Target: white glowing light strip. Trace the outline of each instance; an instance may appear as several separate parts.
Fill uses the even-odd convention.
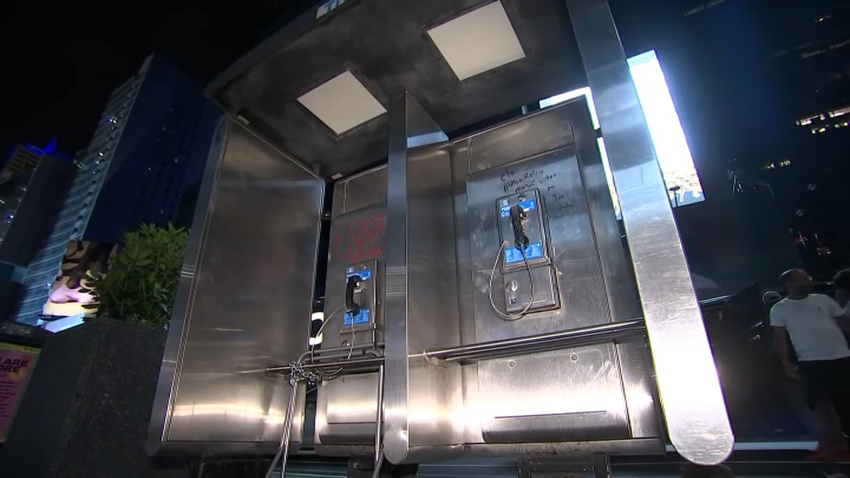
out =
[[[678,206],[704,200],[703,192],[690,150],[661,67],[654,51],[649,51],[628,60],[632,76],[650,133],[659,163],[668,189],[678,187]],[[685,194],[690,193],[690,198]]]
[[[653,50],[627,60],[637,92],[648,126],[656,154],[668,189],[678,187],[676,199],[670,192],[671,202],[680,206],[704,200],[703,190],[680,122],[658,59]],[[584,95],[587,99],[594,127],[599,128],[598,118],[590,88],[582,88],[539,101],[541,109]],[[600,137],[599,146],[615,207],[619,217],[619,204],[604,144]]]

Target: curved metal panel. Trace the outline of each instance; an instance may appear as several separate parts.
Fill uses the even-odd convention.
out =
[[[694,463],[709,465],[724,461],[732,451],[734,440],[700,311],[665,186],[635,89],[609,8],[605,0],[567,0],[571,20],[596,104],[619,197],[655,366],[660,397],[671,441],[681,455]]]
[[[176,450],[191,454],[242,453],[273,453],[279,442],[289,395],[289,383],[262,376],[263,367],[292,361],[306,348],[324,187],[325,182],[245,128],[230,120],[223,120],[216,134],[211,160],[205,174],[182,273],[154,407],[149,444],[151,452]],[[292,442],[299,442],[303,394],[299,394]]]

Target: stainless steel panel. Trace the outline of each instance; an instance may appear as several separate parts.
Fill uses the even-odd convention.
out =
[[[596,135],[585,101],[574,101],[564,107],[570,112],[580,167],[582,173],[587,200],[611,315],[613,321],[631,320],[642,315],[636,287],[626,256],[619,226],[617,222],[609,188],[596,140]],[[632,438],[657,437],[661,435],[661,417],[658,411],[657,395],[646,346],[642,343],[628,342],[617,346],[631,433]]]
[[[423,139],[446,141],[440,129],[404,90],[400,90],[392,99],[388,114],[389,136],[388,151],[387,240],[387,269],[385,314],[386,320],[386,351],[384,409],[384,447],[386,459],[394,463],[401,463],[408,459],[408,453],[412,438],[412,423],[419,416],[422,423],[434,418],[448,419],[438,413],[427,415],[415,415],[410,403],[410,386],[416,386],[408,369],[408,342],[415,336],[409,329],[409,314],[415,310],[409,296],[409,265],[414,259],[417,263],[425,259],[431,264],[435,262],[433,258],[415,257],[417,248],[409,249],[409,242],[416,237],[411,232],[411,226],[429,225],[413,214],[417,201],[411,202],[409,181],[415,177],[410,167],[408,147],[421,145]],[[437,298],[432,297],[431,306],[442,306],[433,302],[434,298],[445,303],[452,303],[452,297]],[[450,195],[449,200],[444,206],[451,211]],[[434,228],[446,227],[440,224],[430,225]],[[451,230],[450,218],[447,230]],[[430,408],[420,408],[426,412]]]
[[[595,101],[618,193],[657,375],[658,388],[671,441],[682,456],[698,464],[716,464],[726,459],[731,452],[734,441],[701,315],[662,176],[614,23],[606,0],[567,0],[570,17]]]
[[[387,192],[387,165],[383,165],[340,180],[335,183],[334,188],[333,216],[337,216],[378,204],[385,204]]]
[[[376,373],[343,376],[329,381],[322,381],[317,400],[316,445],[372,445],[374,439],[377,408],[377,392],[378,378]]]
[[[606,323],[610,321],[606,296],[583,184],[575,149],[571,147],[502,165],[498,168],[469,176],[467,180],[467,199],[471,238],[473,281],[476,288],[474,299],[476,342],[518,337]],[[580,439],[627,438],[629,432],[618,362],[613,345],[605,344],[566,351],[482,363],[479,368],[479,384],[481,392],[481,426],[486,442],[561,441]],[[499,218],[493,201],[505,193],[507,188],[511,194],[536,188],[540,193],[545,224],[551,243],[551,254],[558,279],[561,307],[556,310],[532,313],[515,320],[504,320],[493,311],[489,295],[498,296],[506,283],[498,279],[493,284],[495,291],[489,291],[489,280],[500,243],[497,223]],[[558,129],[542,120],[558,123],[565,116],[556,114],[543,114],[535,117],[539,129],[527,132],[520,141],[534,142],[538,136]],[[504,301],[494,300],[496,307],[505,310]],[[501,128],[485,134],[501,135]],[[473,150],[470,157],[471,162],[478,161]]]
[[[453,144],[466,148],[469,158],[468,173],[472,174],[476,172],[494,169],[521,158],[526,158],[574,143],[569,123],[569,116],[567,110],[556,108],[544,114],[528,115],[493,128],[475,133],[467,138],[456,139]],[[552,121],[558,121],[561,127],[553,128]]]
[[[386,227],[386,167],[379,167],[339,181],[335,184],[331,237],[326,282],[325,308],[327,324],[323,333],[323,348],[366,344],[373,344],[382,339],[384,318]],[[376,427],[378,374],[369,373],[341,377],[320,383],[318,388],[315,434],[316,451],[321,455],[340,456],[371,453]],[[349,267],[361,263],[372,263],[376,264],[373,281],[376,305],[373,320],[377,327],[358,327],[353,330],[343,325],[346,279],[346,272]],[[363,351],[355,351],[355,356],[362,356]]]
[[[625,414],[617,364],[612,358],[610,346],[602,347],[586,347],[527,356],[487,361],[479,366],[479,380],[486,399],[482,401],[482,430],[485,441],[491,443],[601,440],[628,437],[628,424]]]
[[[473,282],[477,290],[474,296],[476,341],[488,341],[594,325],[610,321],[605,293],[582,181],[574,148],[566,148],[527,159],[523,158],[499,168],[471,176],[467,180],[467,201],[469,212]],[[502,195],[507,171],[519,178],[542,170],[543,181],[533,180],[521,187],[537,187],[541,192],[546,223],[551,242],[551,253],[562,294],[561,309],[552,311],[535,313],[514,321],[501,320],[492,309],[489,298],[489,281],[493,265],[500,246],[495,199]],[[500,291],[505,286],[500,276],[494,280],[494,298],[497,308],[505,310]],[[526,141],[535,141],[531,135]],[[499,134],[498,130],[489,134]]]
[[[324,182],[242,126],[229,120],[219,137],[224,143],[222,157],[207,170],[196,216],[169,335],[170,346],[165,355],[152,422],[151,444],[162,441],[164,450],[172,444],[184,451],[207,454],[232,452],[271,453],[278,448],[290,387],[285,381],[264,377],[260,371],[267,366],[294,361],[306,348]],[[293,442],[300,442],[300,415],[304,409],[299,407]],[[160,410],[167,403],[167,413]]]
[[[452,199],[452,187],[449,146],[444,144],[413,149],[408,152],[409,182],[409,213],[412,220],[408,224],[408,328],[407,345],[409,354],[439,348],[444,344],[459,345],[460,341]],[[463,443],[463,422],[457,414],[463,409],[462,384],[459,364],[430,363],[421,359],[409,359],[409,400],[408,417],[410,446],[449,446]]]

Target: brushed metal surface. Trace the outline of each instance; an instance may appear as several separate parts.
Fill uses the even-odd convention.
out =
[[[278,447],[290,390],[287,382],[265,377],[257,370],[296,359],[306,348],[324,182],[241,125],[226,119],[216,136],[216,144],[222,144],[218,161],[211,161],[205,175],[180,284],[152,418],[151,446],[160,441],[163,452],[173,444],[183,452],[201,454],[224,453],[273,453]],[[301,440],[302,403],[296,405],[297,421],[292,438],[295,447]]]
[[[334,184],[334,201],[326,282],[325,309],[327,323],[323,332],[323,348],[344,347],[354,341],[355,346],[375,343],[383,339],[384,307],[386,231],[386,198],[387,182],[386,167],[382,166],[338,181]],[[317,407],[314,440],[318,454],[333,456],[370,453],[368,446],[373,446],[376,427],[378,374],[368,373],[341,377],[320,383],[317,392]],[[345,302],[346,271],[349,266],[365,261],[378,261],[372,282],[376,285],[375,330],[351,330],[343,325],[343,307]],[[362,356],[362,351],[356,351],[357,356]]]
[[[619,198],[641,301],[647,326],[660,397],[671,442],[682,456],[697,464],[716,464],[726,459],[731,452],[734,440],[700,311],[662,176],[611,13],[605,0],[566,0],[572,25],[595,101]]]
[[[603,278],[612,320],[616,322],[631,320],[642,315],[632,268],[627,259],[608,184],[596,140],[596,135],[588,109],[582,100],[565,106],[573,119],[572,128],[591,219]],[[616,345],[622,377],[631,434],[633,438],[660,437],[662,432],[656,386],[651,374],[651,366],[646,345],[642,343],[629,342]]]
[[[474,297],[477,342],[550,332],[609,322],[607,301],[604,289],[582,182],[574,149],[570,147],[510,163],[493,170],[471,176],[467,180],[467,200],[469,211],[473,281],[477,291]],[[512,183],[508,176],[523,178],[537,172],[543,180],[527,179],[516,188],[539,188],[551,247],[550,253],[557,272],[562,295],[561,309],[553,311],[534,313],[515,321],[504,321],[492,310],[488,292],[490,275],[500,244],[494,200],[502,195],[505,187]],[[494,288],[500,290],[505,286],[500,276],[494,280]],[[504,303],[496,300],[496,306],[504,310]],[[554,114],[541,116],[560,119]],[[498,129],[488,134],[499,134]],[[526,141],[535,141],[532,136]],[[495,299],[500,293],[493,293]]]
[[[602,324],[611,320],[581,173],[574,146],[511,162],[467,177],[467,201],[474,288],[475,338],[479,342],[531,335]],[[582,439],[626,439],[629,432],[618,362],[613,345],[603,344],[568,351],[482,363],[479,367],[479,383],[481,394],[481,425],[484,440],[488,442],[559,441]],[[493,262],[499,249],[498,212],[492,202],[507,193],[514,194],[532,189],[538,189],[551,246],[550,252],[558,278],[561,307],[556,310],[532,313],[512,322],[503,320],[491,309],[489,279]],[[537,137],[553,136],[557,130],[571,131],[569,109],[563,108],[534,116],[535,126],[513,141],[537,143]],[[483,163],[476,155],[496,156],[487,149],[474,147],[470,152],[470,163]],[[504,141],[481,139],[481,144],[503,145]],[[505,131],[496,128],[484,135],[499,136]],[[506,284],[497,278],[493,287],[500,291]],[[530,409],[535,416],[546,416],[542,420],[528,415]],[[504,310],[504,298],[495,305]],[[583,358],[572,363],[571,357]]]
[[[411,149],[408,154],[409,180],[409,214],[412,219],[408,224],[408,354],[460,344],[459,322],[452,200],[452,186],[450,149],[447,143]],[[422,358],[409,360],[409,400],[408,417],[410,446],[449,446],[462,443],[463,421],[457,416],[463,405],[460,367],[456,364],[431,364]]]
[[[409,403],[409,387],[414,384],[408,368],[409,341],[413,336],[409,331],[409,315],[412,311],[412,304],[409,297],[409,264],[412,256],[408,243],[416,237],[410,233],[411,225],[416,226],[420,219],[412,215],[409,181],[413,178],[409,160],[410,138],[420,138],[412,142],[420,147],[421,138],[431,138],[442,142],[447,139],[440,129],[404,90],[399,90],[392,98],[388,113],[388,166],[386,279],[386,298],[385,307],[386,329],[384,415],[384,447],[386,459],[394,463],[401,463],[407,460],[411,437],[411,422],[417,420]],[[427,421],[433,415],[422,417]],[[428,258],[429,262],[434,263],[433,258]]]
[[[368,373],[342,376],[330,381],[322,381],[317,398],[317,404],[315,440],[316,445],[373,445],[377,410],[377,395],[378,377],[377,373]],[[323,450],[317,449],[322,455]]]
[[[378,204],[385,204],[387,192],[386,186],[387,182],[387,165],[382,165],[342,179],[334,183],[333,216],[338,216],[345,213],[354,211]]]
[[[617,364],[611,357],[610,346],[586,347],[526,356],[486,361],[479,365],[479,380],[486,400],[482,400],[482,430],[485,441],[491,443],[603,440],[628,437],[628,423],[626,419]]]
[[[167,439],[167,424],[170,419],[172,390],[177,376],[178,362],[184,334],[188,330],[186,318],[190,305],[192,287],[203,241],[209,220],[210,210],[210,202],[216,182],[216,178],[224,153],[224,147],[231,123],[228,117],[222,115],[217,124],[204,172],[193,219],[192,229],[189,238],[176,294],[159,376],[153,405],[146,450],[151,455],[156,455],[163,451],[163,444]]]

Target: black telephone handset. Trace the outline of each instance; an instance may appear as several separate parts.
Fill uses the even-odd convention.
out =
[[[510,212],[510,219],[515,241],[515,246],[523,252],[529,245],[529,240],[524,231],[524,227],[523,223],[527,220],[527,214],[521,206],[517,204],[511,207]]]
[[[360,286],[361,278],[359,275],[353,275],[348,277],[346,285],[345,298],[345,302],[346,312],[349,313],[353,316],[357,316],[360,312],[360,305],[355,302],[354,295],[356,288]]]

